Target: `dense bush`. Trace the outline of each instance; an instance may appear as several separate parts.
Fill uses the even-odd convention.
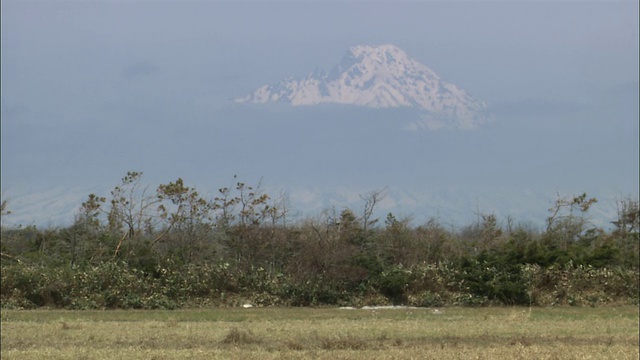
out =
[[[255,187],[238,182],[233,189],[225,188],[211,201],[206,201],[193,189],[186,187],[181,180],[160,186],[156,195],[148,195],[139,184],[141,174],[132,172],[112,192],[112,200],[91,194],[71,227],[39,230],[35,227],[2,229],[1,306],[22,308],[57,307],[76,309],[111,308],[170,308],[204,305],[234,306],[247,301],[259,306],[288,305],[292,306],[402,304],[417,306],[468,305],[596,305],[612,303],[638,303],[638,254],[640,250],[637,201],[624,201],[613,231],[607,232],[589,225],[585,214],[596,201],[584,195],[557,200],[543,232],[525,227],[501,226],[494,214],[482,215],[477,222],[461,229],[446,229],[433,219],[416,228],[389,213],[383,227],[373,216],[373,208],[381,193],[368,194],[362,218],[349,208],[339,212],[328,210],[318,217],[291,224],[286,221],[286,207],[282,199],[275,201]]]
[[[58,307],[72,309],[165,309],[202,304],[234,306],[247,302],[260,306],[285,305],[295,306],[404,304],[414,306],[477,305],[589,305],[638,303],[638,271],[620,268],[596,268],[570,264],[545,268],[538,265],[523,265],[517,275],[519,282],[512,281],[514,274],[491,267],[476,267],[473,282],[468,270],[463,268],[453,271],[448,265],[425,264],[417,265],[410,269],[399,267],[384,273],[363,291],[349,292],[332,283],[319,279],[298,284],[283,274],[244,274],[227,271],[224,266],[186,266],[172,270],[162,269],[158,278],[129,267],[126,263],[113,262],[83,269],[76,267],[46,268],[38,265],[6,264],[2,266],[1,302],[4,308]]]

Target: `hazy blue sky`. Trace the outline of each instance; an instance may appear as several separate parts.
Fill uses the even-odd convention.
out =
[[[265,1],[241,2],[1,1],[2,195],[16,205],[16,218],[24,222],[30,216],[58,220],[57,215],[43,214],[79,201],[77,191],[111,189],[128,170],[142,170],[150,183],[164,183],[181,177],[205,192],[227,185],[234,174],[285,190],[306,188],[326,192],[343,187],[356,191],[387,187],[409,192],[416,208],[430,209],[424,200],[459,192],[460,199],[439,200],[459,207],[458,212],[474,212],[478,196],[487,199],[486,205],[495,211],[527,213],[528,198],[541,198],[543,209],[556,192],[588,192],[613,196],[638,195],[638,1],[557,2],[553,1],[359,2],[320,1],[281,2]],[[264,84],[276,82],[288,76],[303,76],[318,67],[329,70],[352,45],[393,43],[444,78],[490,104],[496,118],[495,124],[475,132],[403,132],[402,113],[382,112],[240,107],[230,102]]]

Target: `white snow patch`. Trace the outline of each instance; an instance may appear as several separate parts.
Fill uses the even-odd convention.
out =
[[[404,310],[408,309],[425,310],[430,310],[430,308],[422,307],[418,307],[399,305],[391,305],[387,306],[363,306],[359,308],[357,307],[340,307],[339,310]],[[434,308],[433,313],[440,313],[443,311]]]

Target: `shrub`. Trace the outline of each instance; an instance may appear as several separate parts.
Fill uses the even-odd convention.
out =
[[[374,285],[379,291],[382,294],[392,301],[393,305],[404,304],[407,302],[407,296],[406,292],[409,287],[409,282],[411,274],[411,271],[404,269],[400,266],[383,272],[376,279]]]

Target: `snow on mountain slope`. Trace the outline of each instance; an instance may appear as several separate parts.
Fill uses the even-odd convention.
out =
[[[329,103],[344,104],[380,108],[412,107],[423,111],[423,122],[408,124],[408,128],[415,130],[421,127],[431,128],[448,127],[471,129],[491,121],[491,117],[484,114],[487,107],[485,102],[477,100],[455,85],[444,81],[432,70],[411,58],[401,49],[393,45],[368,46],[363,45],[351,47],[342,60],[327,74],[321,70],[317,70],[303,79],[289,78],[272,85],[264,85],[252,93],[235,101],[239,103],[252,103],[285,102],[295,106]]]

